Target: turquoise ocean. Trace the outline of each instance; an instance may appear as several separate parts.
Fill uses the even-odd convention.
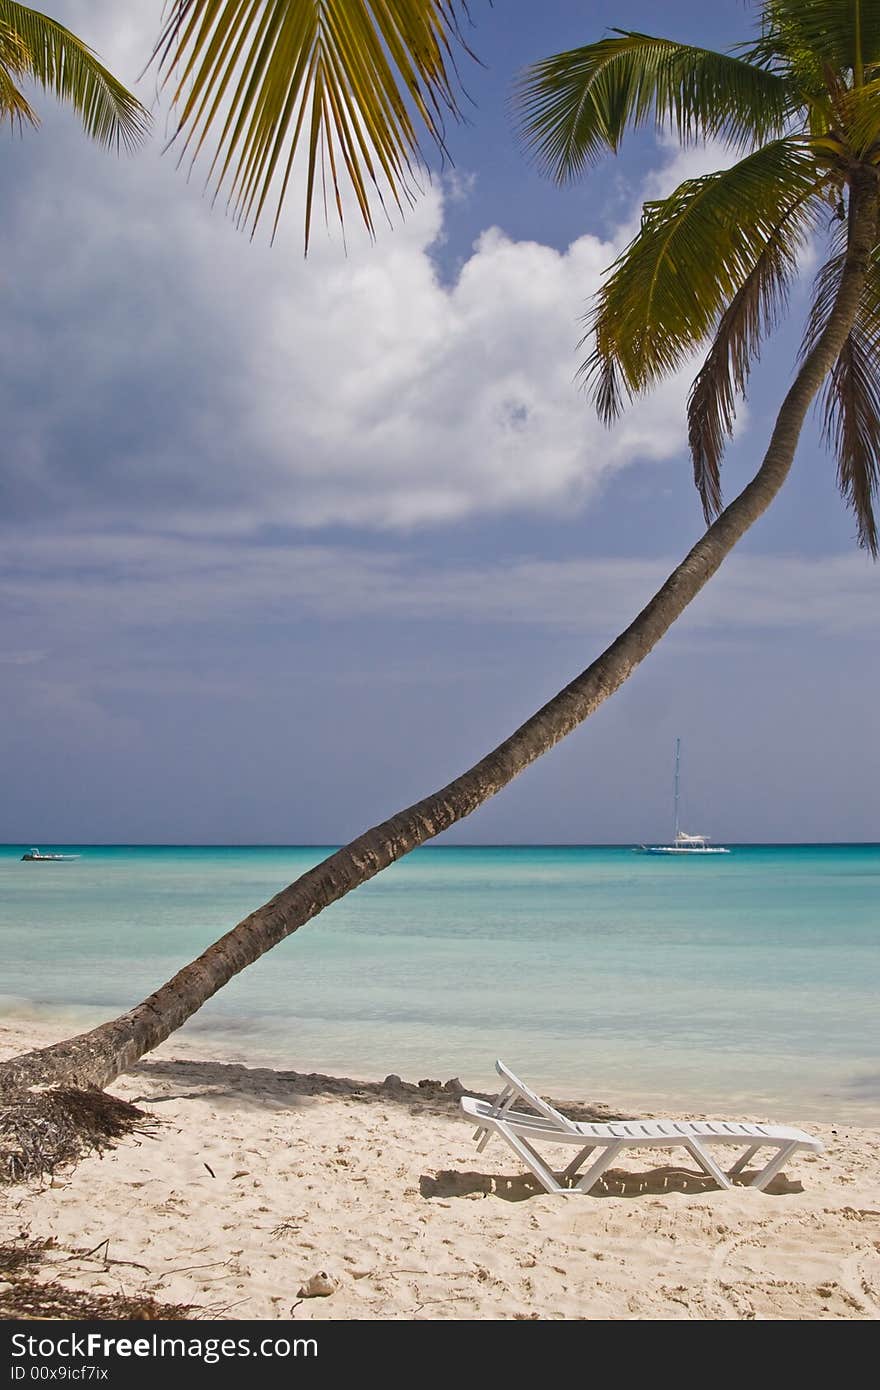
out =
[[[735,847],[730,855],[687,861],[641,856],[624,847],[437,847],[420,850],[335,905],[222,990],[183,1031],[189,1041],[243,1063],[377,1078],[394,1071],[409,1079],[460,1077],[470,1085],[489,1085],[496,1054],[539,1085],[557,1093],[658,1110],[672,1105],[878,1122],[880,1112],[880,845]],[[319,849],[43,846],[82,856],[70,864],[22,863],[23,846],[0,847],[0,1012],[7,1021],[60,1020],[73,1032],[135,1004],[205,946],[329,851]]]

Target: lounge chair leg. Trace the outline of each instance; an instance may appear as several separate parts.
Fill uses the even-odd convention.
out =
[[[729,1189],[732,1185],[731,1181],[699,1141],[697,1138],[689,1137],[684,1143],[684,1147],[689,1151],[699,1164],[722,1188]]]
[[[507,1109],[514,1098],[514,1092],[512,1086],[506,1085],[495,1099],[492,1112],[495,1117]],[[474,1133],[473,1138],[477,1146],[477,1152],[483,1152],[487,1146],[492,1136],[492,1130],[480,1126]]]
[[[561,1176],[568,1179],[573,1178],[587,1156],[594,1151],[596,1145],[592,1144],[583,1148],[563,1171]]]
[[[751,1186],[759,1190],[764,1190],[766,1187],[779,1172],[798,1146],[797,1142],[791,1142],[781,1147],[776,1154],[752,1181]]]
[[[567,1189],[581,1192],[585,1194],[589,1192],[608,1167],[626,1145],[626,1140],[607,1145],[595,1161],[583,1176],[575,1189]]]
[[[536,1151],[528,1142],[517,1135],[505,1125],[499,1124],[498,1131],[507,1141],[512,1148],[530,1170],[547,1192],[555,1194],[570,1190],[562,1187]]]
[[[741,1173],[761,1147],[761,1144],[755,1144],[746,1149],[744,1153],[740,1156],[728,1171],[728,1177],[732,1179]]]

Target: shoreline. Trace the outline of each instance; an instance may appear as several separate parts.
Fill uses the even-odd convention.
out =
[[[500,1144],[477,1155],[453,1092],[251,1066],[212,1056],[197,1042],[174,1038],[110,1088],[164,1121],[154,1139],[131,1138],[41,1185],[0,1188],[0,1245],[22,1238],[53,1241],[39,1276],[97,1294],[151,1295],[163,1303],[192,1305],[196,1316],[272,1319],[789,1319],[880,1317],[880,1132],[860,1127],[804,1123],[827,1144],[825,1155],[799,1155],[768,1193],[716,1190],[673,1154],[662,1167],[654,1154],[629,1154],[595,1196],[559,1199],[539,1190]],[[0,1026],[0,1057],[61,1036],[64,1028],[29,1029],[18,1024]],[[299,1298],[298,1289],[320,1270],[339,1282],[331,1297]]]
[[[591,1102],[624,1113],[653,1117],[662,1113],[719,1114],[729,1118],[747,1112],[752,1118],[808,1126],[816,1123],[843,1124],[866,1127],[880,1124],[880,1092],[873,1077],[865,1098],[837,1093],[800,1095],[795,1092],[785,1100],[754,1087],[695,1091],[692,1087],[668,1085],[661,1089],[644,1084],[637,1086],[602,1081],[602,1063],[586,1066],[582,1086],[596,1077]],[[204,1058],[229,1064],[264,1068],[279,1072],[320,1073],[332,1078],[368,1080],[401,1070],[410,1072],[413,1082],[431,1074],[441,1062],[402,1065],[399,1057],[373,1058],[373,1067],[354,1071],[343,1062],[335,1062],[273,1042],[271,1035],[249,1030],[247,1020],[215,1025],[200,1020],[183,1025],[154,1055],[167,1056],[169,1048],[177,1058]],[[123,1012],[125,1007],[69,1006],[62,1009],[18,999],[2,1013],[4,996],[0,993],[0,1047],[5,1030],[51,1043],[89,1030]],[[505,1052],[502,1057],[522,1072],[528,1069],[531,1082],[540,1090],[564,1099],[578,1092],[578,1083],[552,1075],[533,1064],[530,1068]],[[498,1088],[493,1055],[485,1053],[480,1066],[469,1069],[462,1077],[465,1087],[494,1094]]]

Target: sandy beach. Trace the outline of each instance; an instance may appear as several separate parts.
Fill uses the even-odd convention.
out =
[[[880,1132],[833,1124],[803,1126],[826,1141],[825,1154],[799,1156],[766,1192],[716,1190],[687,1166],[660,1167],[649,1154],[633,1154],[594,1196],[559,1199],[542,1192],[498,1143],[477,1155],[452,1090],[251,1068],[219,1056],[205,1058],[173,1039],[111,1088],[163,1121],[154,1138],[132,1138],[41,1185],[0,1189],[0,1243],[52,1239],[38,1277],[96,1293],[152,1296],[164,1303],[192,1305],[194,1316],[272,1319],[634,1319],[877,1318],[880,1305]],[[53,1037],[18,1027],[0,1029],[0,1055],[7,1056]],[[320,1272],[337,1286],[328,1297],[301,1297],[298,1291]],[[615,1114],[591,1100],[573,1113]],[[797,1124],[796,1115],[754,1116]]]

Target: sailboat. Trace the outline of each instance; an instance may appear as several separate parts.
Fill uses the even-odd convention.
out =
[[[730,852],[726,847],[710,845],[708,836],[685,833],[680,827],[679,803],[680,799],[680,755],[681,739],[676,737],[675,752],[674,795],[674,842],[668,845],[646,846],[639,846],[639,851],[647,854],[682,855],[726,854]]]

